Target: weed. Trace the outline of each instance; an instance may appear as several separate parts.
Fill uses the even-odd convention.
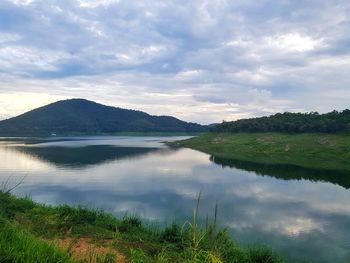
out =
[[[55,207],[40,205],[33,202],[27,198],[17,198],[8,193],[0,193],[0,262],[73,262],[75,241],[82,237],[90,239],[92,246],[85,258],[90,263],[107,263],[115,261],[115,251],[122,251],[129,256],[131,262],[136,263],[140,262],[145,263],[157,262],[162,263],[170,262],[175,263],[192,262],[215,263],[228,262],[267,263],[284,262],[269,249],[261,248],[248,249],[237,246],[232,240],[225,229],[221,230],[217,228],[218,205],[215,206],[213,222],[209,222],[208,215],[205,226],[198,223],[198,216],[201,196],[200,192],[197,198],[192,221],[185,223],[182,227],[176,223],[164,228],[142,222],[139,217],[126,215],[120,220],[100,210],[77,207],[71,207],[66,205]],[[55,239],[68,236],[72,240],[64,252],[56,247],[48,239]],[[106,250],[95,252],[92,247],[100,241],[99,247],[107,244],[111,251],[106,254]]]
[[[144,261],[146,257],[146,256],[143,250],[139,249],[130,249],[130,257],[131,263],[144,263]]]
[[[59,249],[53,245],[43,241],[35,237],[26,231],[19,228],[11,225],[3,219],[0,219],[0,262],[4,263],[17,262],[35,263],[39,262],[56,263],[64,263],[73,262],[67,253]]]
[[[118,230],[122,233],[132,232],[140,228],[142,224],[141,220],[136,216],[129,216],[125,215],[122,220],[118,226]]]

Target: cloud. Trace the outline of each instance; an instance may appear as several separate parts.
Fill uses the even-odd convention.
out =
[[[0,59],[2,62],[2,70],[11,70],[12,74],[16,72],[21,72],[24,74],[29,74],[34,71],[44,70],[47,71],[53,71],[57,70],[56,64],[59,60],[68,59],[70,55],[63,52],[55,52],[26,47],[24,46],[17,46],[13,45],[8,47],[4,46],[5,47],[0,48]]]
[[[78,0],[80,6],[83,7],[90,8],[94,8],[98,7],[102,5],[103,6],[107,6],[112,4],[117,3],[120,1],[118,0]]]
[[[265,39],[267,43],[267,45],[271,46],[273,48],[277,48],[288,51],[293,52],[293,51],[302,52],[313,50],[319,46],[321,45],[321,40],[315,40],[308,36],[304,37],[297,33],[289,33],[280,36],[274,37],[268,37]]]
[[[0,3],[0,94],[14,93],[24,95],[39,91],[47,96],[80,97],[95,99],[96,90],[100,91],[97,99],[112,105],[142,109],[154,114],[172,114],[180,118],[205,123],[269,114],[281,111],[321,111],[340,110],[348,106],[349,86],[347,75],[350,66],[349,55],[350,2],[341,0],[335,3],[327,0],[303,2],[285,0],[277,3],[270,0],[258,1],[227,1],[223,0],[199,1],[151,1],[101,0],[97,1],[79,0],[46,1],[42,0],[5,0]],[[15,115],[20,111],[17,103],[2,114],[8,116]],[[26,110],[30,109],[32,104],[28,103]]]

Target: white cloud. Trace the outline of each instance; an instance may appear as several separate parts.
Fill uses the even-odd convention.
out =
[[[106,6],[120,2],[120,0],[77,0],[79,4],[81,7],[90,8],[95,8],[102,5],[102,6]]]
[[[316,48],[321,46],[322,42],[322,40],[316,40],[308,36],[301,36],[300,34],[296,33],[287,33],[289,34],[285,34],[275,37],[266,37],[265,40],[267,44],[273,48],[278,48],[287,51],[295,51],[299,52],[310,51],[316,49]]]
[[[151,45],[147,46],[133,46],[123,53],[119,53],[115,54],[116,59],[118,63],[130,65],[139,65],[145,63],[150,62],[154,59],[161,57],[165,52],[169,52],[167,48],[167,47],[160,45]]]
[[[0,33],[0,44],[5,44],[10,42],[14,42],[17,41],[21,39],[20,35],[11,33],[1,32]]]
[[[11,112],[12,116],[21,114],[22,113],[53,102],[66,98],[65,96],[53,95],[49,95],[36,92],[10,92],[2,95],[0,92],[0,104],[4,112]],[[3,119],[10,117],[10,115],[0,115],[0,118]]]
[[[0,2],[0,95],[12,92],[40,92],[48,96],[83,97],[113,105],[146,110],[153,114],[173,114],[177,117],[205,123],[274,113],[280,111],[327,111],[347,107],[349,94],[348,72],[349,68],[349,21],[350,5],[346,0],[340,0],[336,5],[325,0],[306,3],[288,1],[274,2],[268,0],[260,2],[244,1],[169,1],[83,0],[45,1],[14,0]],[[19,111],[20,106],[14,105],[12,109],[2,114],[7,116]],[[331,88],[332,96],[328,95]]]
[[[36,0],[8,0],[11,2],[15,4],[16,5],[20,5],[24,6],[29,5],[35,1]]]
[[[182,71],[178,73],[177,73],[176,77],[180,79],[190,79],[195,78],[200,76],[202,72],[201,70],[188,70],[186,69]]]
[[[36,69],[50,70],[55,70],[56,68],[54,64],[60,60],[69,58],[69,54],[64,52],[49,50],[41,50],[34,48],[23,46],[19,46],[14,45],[8,46],[0,47],[0,59],[2,62],[1,67],[4,71],[4,69],[10,69],[15,71],[19,71],[21,70],[29,72]]]

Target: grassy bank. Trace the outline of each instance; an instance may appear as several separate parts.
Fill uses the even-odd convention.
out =
[[[164,228],[143,223],[136,217],[126,217],[118,219],[111,215],[99,210],[93,210],[80,207],[72,207],[64,205],[55,207],[37,204],[27,198],[18,198],[8,193],[0,192],[0,262],[115,262],[182,262],[257,262],[264,263],[283,262],[283,260],[268,249],[262,248],[242,248],[232,241],[225,230],[217,230],[214,222],[202,227],[197,225],[196,217],[198,206],[194,211],[194,220],[182,226],[174,224]]]
[[[299,134],[273,133],[207,133],[181,142],[177,142],[176,144],[202,151],[217,157],[228,158],[245,161],[249,161],[268,164],[289,164],[309,168],[340,170],[350,171],[350,134],[324,134],[320,133],[314,134],[309,133]]]

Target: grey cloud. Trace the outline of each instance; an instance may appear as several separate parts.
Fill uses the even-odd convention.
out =
[[[218,120],[236,118],[244,115],[231,115],[232,105],[245,112],[244,116],[256,116],[263,112],[310,110],[328,111],[333,108],[340,109],[347,106],[343,98],[348,96],[348,84],[347,77],[349,46],[350,5],[347,0],[297,1],[224,1],[145,1],[139,2],[103,0],[96,1],[78,0],[47,1],[41,0],[9,0],[0,2],[0,73],[6,77],[1,80],[0,93],[41,91],[51,95],[76,96],[76,86],[86,98],[90,98],[97,86],[104,94],[129,93],[126,97],[113,99],[101,96],[101,101],[107,101],[115,105],[126,104],[135,108],[135,102],[143,99],[131,97],[146,94],[168,94],[164,101],[154,99],[160,108],[166,108],[168,113],[178,113],[177,117],[188,118],[183,113],[194,106],[207,108],[207,116],[216,112]],[[208,122],[212,121],[196,113],[189,118],[194,121]],[[186,102],[176,97],[176,92],[187,97]],[[334,96],[329,97],[327,87],[332,89]],[[6,79],[17,80],[9,85]],[[184,110],[178,109],[182,103]]]

